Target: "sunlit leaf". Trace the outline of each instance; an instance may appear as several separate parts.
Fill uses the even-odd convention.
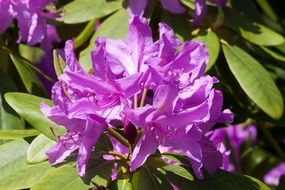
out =
[[[34,72],[26,65],[25,60],[23,60],[13,55],[10,56],[19,74],[26,89],[29,93],[40,95],[45,97],[46,93],[43,86],[39,80],[36,76]]]
[[[0,130],[0,139],[18,139],[28,137],[37,136],[40,132],[37,130],[28,129],[24,130],[25,129],[21,130],[14,129],[10,130]]]
[[[19,170],[26,168],[28,166],[26,162],[26,152],[29,146],[29,144],[25,141],[22,138],[21,140],[17,140],[8,142],[4,144],[0,145],[0,181],[7,176],[11,175]],[[0,185],[0,189],[6,189],[2,187]]]
[[[218,57],[220,50],[220,44],[219,39],[215,33],[214,31],[208,30],[209,31],[204,31],[199,33],[198,35],[193,38],[193,41],[199,41],[203,42],[206,46],[209,53],[209,62],[207,66],[206,70],[209,70],[214,64]]]
[[[270,29],[262,25],[249,20],[249,19],[231,9],[225,9],[225,20],[224,24],[227,26],[231,28],[239,34],[245,39],[255,44],[265,46],[272,46],[279,45],[283,43],[284,43],[284,37]]]
[[[29,147],[27,151],[27,162],[30,164],[34,164],[42,162],[46,160],[47,160],[46,151],[48,151],[55,143],[56,142],[52,140],[41,134],[33,140]]]
[[[79,23],[88,21],[94,19],[100,18],[110,14],[115,11],[121,8],[122,8],[122,6],[123,0],[93,0],[75,0],[66,5],[63,9],[64,9],[62,19],[65,23]]]
[[[43,102],[50,104],[51,104],[51,100],[50,100],[32,95],[23,93],[7,93],[6,95],[5,93],[5,98],[9,105],[21,116],[29,123],[35,128],[41,132],[48,137],[52,139],[57,140],[56,139],[55,135],[63,134],[64,133],[64,129],[51,121],[44,116],[40,109],[40,103]],[[53,131],[54,131],[55,134],[53,134]],[[52,132],[51,127],[53,130]]]
[[[264,68],[261,64],[256,61],[253,57],[246,52],[240,48],[236,46],[227,44],[223,44],[223,50],[228,64],[231,71],[247,95],[266,113],[273,118],[276,119],[280,118],[283,112],[283,100],[281,95],[276,85],[268,72]]]
[[[128,28],[128,18],[129,18],[127,10],[123,9],[120,10],[109,17],[102,23],[96,32],[92,37],[90,41],[90,43],[88,47],[82,51],[81,51],[80,55],[79,60],[82,65],[87,71],[90,70],[91,66],[91,55],[90,57],[91,50],[95,49],[95,45],[94,43],[97,38],[102,36],[113,39],[124,38],[127,32]]]
[[[33,185],[43,178],[49,173],[52,173],[55,169],[56,168],[51,168],[50,164],[46,162],[34,165],[30,165],[22,169],[15,172],[10,175],[5,177],[0,180],[0,189],[11,190],[24,189],[32,187]]]

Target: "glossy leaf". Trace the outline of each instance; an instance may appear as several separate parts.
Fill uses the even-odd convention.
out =
[[[39,80],[36,76],[34,72],[26,65],[25,60],[21,60],[21,59],[13,55],[10,56],[19,74],[26,89],[29,93],[45,96],[46,94],[46,93],[43,86]]]
[[[51,168],[50,164],[46,162],[38,164],[27,166],[27,167],[16,172],[0,180],[0,189],[10,190],[25,189],[32,187],[32,186],[46,176],[48,173],[52,173],[55,169],[56,168]]]
[[[32,186],[31,190],[48,190],[52,189],[71,190],[84,190],[88,189],[89,185],[84,184],[84,183],[77,172],[75,165],[67,164],[65,165],[60,167],[56,169],[55,170],[55,171],[48,174]]]
[[[188,186],[189,189],[202,190],[227,190],[231,189],[238,190],[269,190],[271,189],[258,180],[254,178],[247,176],[242,176],[230,173],[220,170],[215,173],[215,174],[211,176],[207,176],[204,180],[196,180],[192,182],[190,182],[191,186]]]
[[[89,46],[80,53],[79,61],[82,65],[87,71],[90,70],[91,66],[91,58],[90,54],[91,50],[95,49],[95,45],[94,43],[97,38],[102,36],[107,37],[113,39],[124,38],[127,33],[128,27],[128,20],[129,16],[127,10],[123,9],[120,10],[109,17],[103,22],[95,33],[91,38]]]
[[[225,20],[224,24],[229,27],[231,28],[239,34],[244,38],[252,43],[259,45],[266,46],[272,46],[279,45],[283,43],[284,43],[284,39],[281,35],[266,27],[260,24],[251,21],[244,16],[240,14],[239,14],[233,10],[229,9],[225,9]]]
[[[239,83],[246,94],[266,113],[273,118],[276,119],[280,118],[283,112],[283,100],[281,95],[276,85],[268,72],[264,68],[261,64],[246,52],[240,48],[236,46],[227,44],[223,44],[223,50],[228,64],[231,71]]]
[[[219,39],[215,33],[214,31],[208,30],[209,31],[204,31],[199,33],[196,37],[194,37],[193,41],[199,41],[203,42],[206,46],[208,50],[209,56],[209,62],[207,66],[206,70],[209,70],[214,64],[218,57],[220,50],[220,44]]]
[[[45,153],[47,151],[55,144],[55,141],[52,140],[41,134],[33,140],[27,151],[27,162],[30,164],[34,164],[42,162],[48,159]]]
[[[47,99],[28,94],[22,93],[7,93],[6,95],[5,93],[5,98],[9,105],[21,116],[29,123],[35,128],[41,132],[48,137],[52,139],[56,140],[56,138],[53,133],[51,129],[52,128],[56,135],[62,134],[64,133],[64,129],[51,121],[44,116],[40,109],[40,104],[41,102],[45,102],[51,105],[51,101]]]
[[[0,145],[0,153],[1,151],[0,158],[0,181],[7,176],[8,176],[28,166],[26,162],[26,152],[29,146],[27,142],[22,139],[21,140],[17,140],[8,142],[4,144]],[[6,189],[2,187],[0,185],[0,189]]]
[[[191,181],[193,180],[193,177],[191,173],[187,170],[186,169],[179,165],[169,165],[162,167],[163,170],[171,172],[179,176]]]
[[[133,188],[131,182],[128,180],[130,179],[118,179],[114,181],[113,181],[109,187],[107,188],[110,190],[133,190]]]
[[[4,99],[4,95],[6,92],[17,91],[17,89],[14,83],[4,71],[4,68],[3,70],[1,66],[0,68],[0,129],[2,130],[19,129],[23,129],[24,127],[24,123],[22,119],[19,116],[7,103]]]
[[[123,0],[109,1],[111,0],[95,0],[97,1],[91,0],[75,0],[64,6],[64,10],[63,14],[62,19],[65,23],[70,23],[68,24],[75,23],[80,23],[88,21],[93,19],[97,19],[106,16],[119,9],[123,7],[122,6]]]
[[[49,174],[37,182],[32,188],[32,190],[58,189],[67,190],[80,190],[80,189],[84,190],[91,186],[91,184],[96,184],[96,186],[102,186],[106,187],[112,172],[111,170],[112,162],[97,158],[94,160],[89,160],[86,176],[83,178],[80,177],[74,164],[66,164],[58,168],[53,172]]]
[[[13,130],[0,130],[0,139],[18,139],[22,138],[35,136],[39,135],[40,132],[37,130],[28,129],[24,130],[25,129],[21,130],[16,130],[17,129]]]
[[[285,62],[285,55],[280,54],[266,47],[260,46],[263,50],[274,58],[280,61],[281,61]]]
[[[134,173],[132,179],[133,189],[136,190],[143,190],[147,189],[158,190],[160,189],[160,185],[158,180],[157,179],[153,174],[150,169],[146,166],[144,166],[139,169],[139,170]]]

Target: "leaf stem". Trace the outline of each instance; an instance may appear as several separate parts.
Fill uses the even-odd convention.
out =
[[[131,146],[127,140],[115,130],[113,128],[109,127],[107,127],[107,132],[108,130],[109,134],[115,138],[124,145],[130,148]]]
[[[97,22],[97,19],[95,19],[88,22],[88,23],[80,34],[75,38],[74,43],[74,49],[76,49],[86,42],[91,36],[94,32],[94,28]]]

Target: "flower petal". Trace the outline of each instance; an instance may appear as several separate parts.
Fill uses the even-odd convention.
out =
[[[147,0],[129,0],[128,10],[132,13],[130,14],[137,15],[142,15],[145,9],[147,4]]]
[[[154,134],[150,134],[153,132],[147,131],[146,132],[146,133],[140,140],[137,144],[133,152],[133,153],[130,165],[130,170],[133,171],[135,170],[146,162],[147,158],[152,154],[154,154],[159,145],[158,141],[154,136]]]
[[[107,125],[102,118],[98,118],[100,117],[94,115],[90,115],[89,119],[86,126],[85,130],[82,134],[82,138],[79,150],[79,153],[77,163],[77,169],[80,176],[84,176],[86,173],[86,166],[93,148],[99,138],[103,132],[106,128]]]
[[[173,13],[181,13],[185,12],[185,9],[180,5],[180,1],[178,0],[160,0],[162,4],[163,8]]]

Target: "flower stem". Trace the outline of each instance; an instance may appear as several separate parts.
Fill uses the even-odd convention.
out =
[[[88,22],[88,23],[80,34],[75,38],[74,43],[74,49],[76,49],[86,42],[94,32],[94,26],[96,25],[97,21],[97,19],[95,19]]]
[[[113,128],[109,127],[108,126],[107,130],[109,133],[109,134],[115,138],[124,145],[128,147],[132,147],[131,146],[127,140],[115,130]]]

